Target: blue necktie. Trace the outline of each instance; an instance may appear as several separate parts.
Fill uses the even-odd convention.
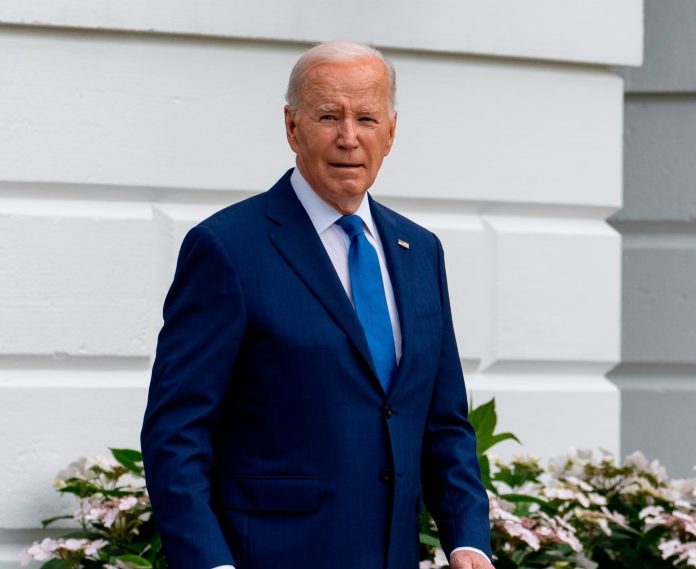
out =
[[[353,299],[356,312],[361,323],[369,346],[375,368],[383,388],[387,392],[396,364],[396,356],[392,329],[377,252],[367,239],[364,232],[362,220],[358,215],[346,215],[336,222],[347,234],[350,239],[348,261]]]

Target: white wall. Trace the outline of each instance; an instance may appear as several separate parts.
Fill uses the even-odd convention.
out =
[[[55,473],[76,456],[106,452],[106,446],[136,446],[164,292],[171,277],[178,245],[187,228],[218,208],[269,187],[292,163],[282,125],[283,93],[291,65],[311,41],[341,37],[373,42],[394,59],[399,77],[399,122],[397,141],[372,194],[436,231],[444,242],[461,356],[476,403],[497,396],[503,425],[523,438],[526,451],[546,455],[564,452],[570,445],[619,449],[619,403],[617,390],[604,377],[619,359],[620,237],[604,220],[621,205],[622,82],[603,65],[641,63],[641,0],[523,0],[451,0],[435,12],[424,3],[362,2],[358,18],[347,1],[334,5],[343,18],[334,18],[319,1],[288,2],[132,2],[11,0],[0,5],[0,402],[0,491],[7,496],[0,511],[0,568],[16,567],[16,551],[35,536],[37,521],[66,509],[50,487]]]

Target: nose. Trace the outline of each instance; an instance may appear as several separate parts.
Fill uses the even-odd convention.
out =
[[[357,131],[356,126],[353,120],[349,118],[345,118],[338,124],[338,134],[337,143],[340,148],[351,149],[357,148],[358,144]]]

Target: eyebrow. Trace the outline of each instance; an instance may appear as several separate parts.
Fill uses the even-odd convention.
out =
[[[338,112],[342,111],[341,105],[329,104],[323,104],[316,107],[315,111],[320,113],[325,112]],[[360,115],[373,115],[378,114],[379,110],[372,108],[361,108],[356,111],[355,114]]]

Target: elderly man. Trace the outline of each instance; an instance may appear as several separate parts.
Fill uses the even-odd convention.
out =
[[[416,569],[419,557],[417,517],[423,499],[438,523],[443,546],[455,569],[489,569],[488,499],[480,480],[473,429],[467,420],[466,393],[453,331],[441,244],[432,234],[366,196],[393,144],[396,124],[394,68],[379,52],[357,44],[331,43],[311,48],[297,63],[291,74],[284,116],[288,141],[296,156],[296,167],[284,175],[269,191],[222,210],[190,230],[182,244],[174,280],[166,300],[142,436],[148,487],[171,569],[273,569]]]

